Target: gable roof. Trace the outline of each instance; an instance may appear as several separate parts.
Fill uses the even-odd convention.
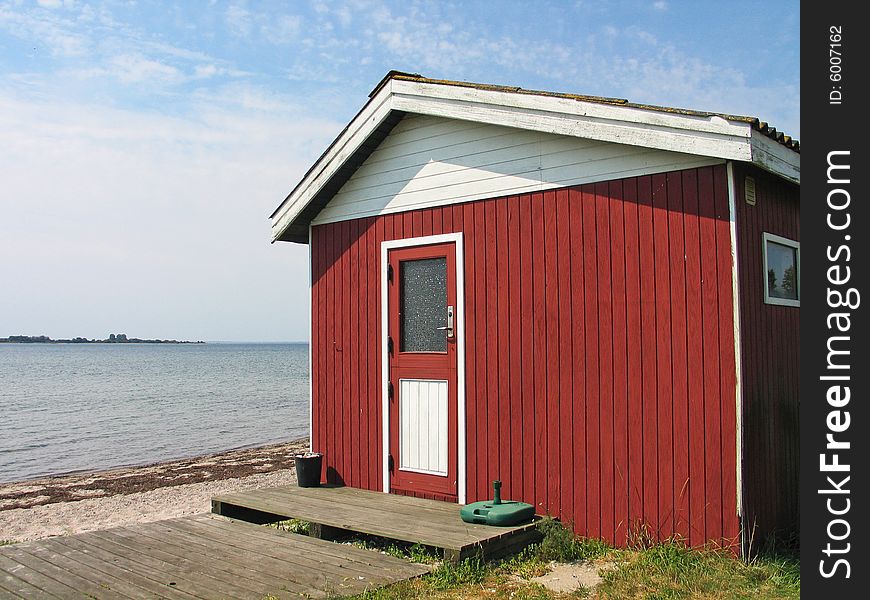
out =
[[[272,214],[272,241],[307,242],[309,224],[402,118],[407,113],[424,114],[678,152],[753,163],[792,182],[800,183],[800,143],[757,118],[633,103],[625,99],[557,93],[502,86],[433,79],[391,70],[369,95],[369,100],[341,132]]]

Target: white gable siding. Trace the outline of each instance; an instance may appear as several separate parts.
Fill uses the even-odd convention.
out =
[[[316,224],[474,200],[688,168],[693,168],[721,163],[721,159],[571,137],[460,120],[418,115],[407,115],[346,183],[312,222]]]

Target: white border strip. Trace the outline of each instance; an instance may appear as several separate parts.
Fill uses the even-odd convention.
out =
[[[743,521],[743,483],[742,479],[743,471],[743,439],[742,386],[742,363],[740,319],[740,299],[739,288],[737,232],[736,221],[736,184],[733,163],[729,161],[726,166],[727,174],[732,270],[732,283],[735,371],[736,384],[735,399],[737,417],[736,422],[736,496],[737,515],[741,522],[740,534],[741,538],[741,549],[745,548],[746,536],[746,525]]]
[[[800,242],[770,233],[762,231],[763,280],[762,282],[764,299],[765,304],[795,307],[800,307],[801,290],[800,279],[801,275],[800,256]],[[797,300],[782,298],[771,297],[769,294],[769,286],[767,281],[768,265],[768,260],[767,243],[771,242],[794,249],[796,253],[797,296]]]
[[[389,250],[399,248],[447,243],[456,243],[456,305],[455,328],[458,333],[456,337],[457,377],[457,482],[458,504],[466,504],[466,417],[465,394],[465,341],[464,318],[464,262],[463,233],[453,233],[385,241],[381,242],[381,314],[382,404],[383,486],[383,493],[389,493],[390,485],[389,462],[389,437],[390,431],[388,387],[389,375],[388,332],[388,284],[386,276]]]
[[[432,470],[420,468],[402,467],[401,464],[395,468],[401,471],[447,477],[448,471]],[[449,401],[449,380],[439,379],[399,378],[400,390],[402,382],[411,381],[423,382],[444,383],[448,389],[448,403]],[[400,423],[399,430],[399,448],[402,448],[404,444],[404,436],[405,430]],[[449,438],[448,440],[448,463],[449,461]],[[449,427],[448,429],[448,438],[449,436]]]

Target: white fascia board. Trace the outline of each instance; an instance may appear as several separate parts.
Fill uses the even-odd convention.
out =
[[[655,125],[670,128],[704,132],[746,136],[745,129],[746,123],[729,121],[719,116],[703,117],[673,112],[647,110],[636,107],[585,101],[578,99],[555,96],[519,93],[468,87],[394,80],[393,85],[393,94],[413,97],[434,98],[500,106],[505,108],[526,109],[553,113],[565,116],[576,116],[646,125]]]
[[[391,86],[396,82],[389,82],[379,92],[352,121],[325,156],[318,161],[318,168],[312,169],[281,206],[278,213],[272,218],[272,241],[277,240],[286,228],[307,205],[320,190],[389,114],[392,109],[391,102]]]
[[[786,147],[782,144],[757,131],[753,131],[751,140],[752,152],[752,162],[764,170],[771,172],[799,185],[800,181],[800,154]]]
[[[753,129],[749,123],[733,122],[717,116],[705,117],[648,110],[632,107],[596,103],[564,98],[401,81],[395,81],[393,89],[395,109],[444,117],[486,122],[492,124],[604,141],[714,157],[729,160],[752,161],[750,142]]]
[[[473,104],[462,104],[441,99],[413,98],[398,95],[393,98],[393,106],[398,110],[448,118],[468,120],[496,125],[537,131],[614,143],[644,147],[731,160],[751,161],[751,149],[749,143],[750,128],[747,123],[743,129],[743,135],[727,137],[719,134],[655,126],[562,115],[547,111],[536,112],[531,110]]]

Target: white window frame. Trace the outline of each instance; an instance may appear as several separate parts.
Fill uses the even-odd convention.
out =
[[[796,307],[800,307],[801,289],[801,285],[800,242],[763,231],[762,238],[763,277],[764,303],[772,305],[778,305]],[[772,242],[795,249],[795,255],[797,275],[797,300],[792,299],[778,298],[769,296],[768,269],[768,253],[767,255],[768,242]]]

